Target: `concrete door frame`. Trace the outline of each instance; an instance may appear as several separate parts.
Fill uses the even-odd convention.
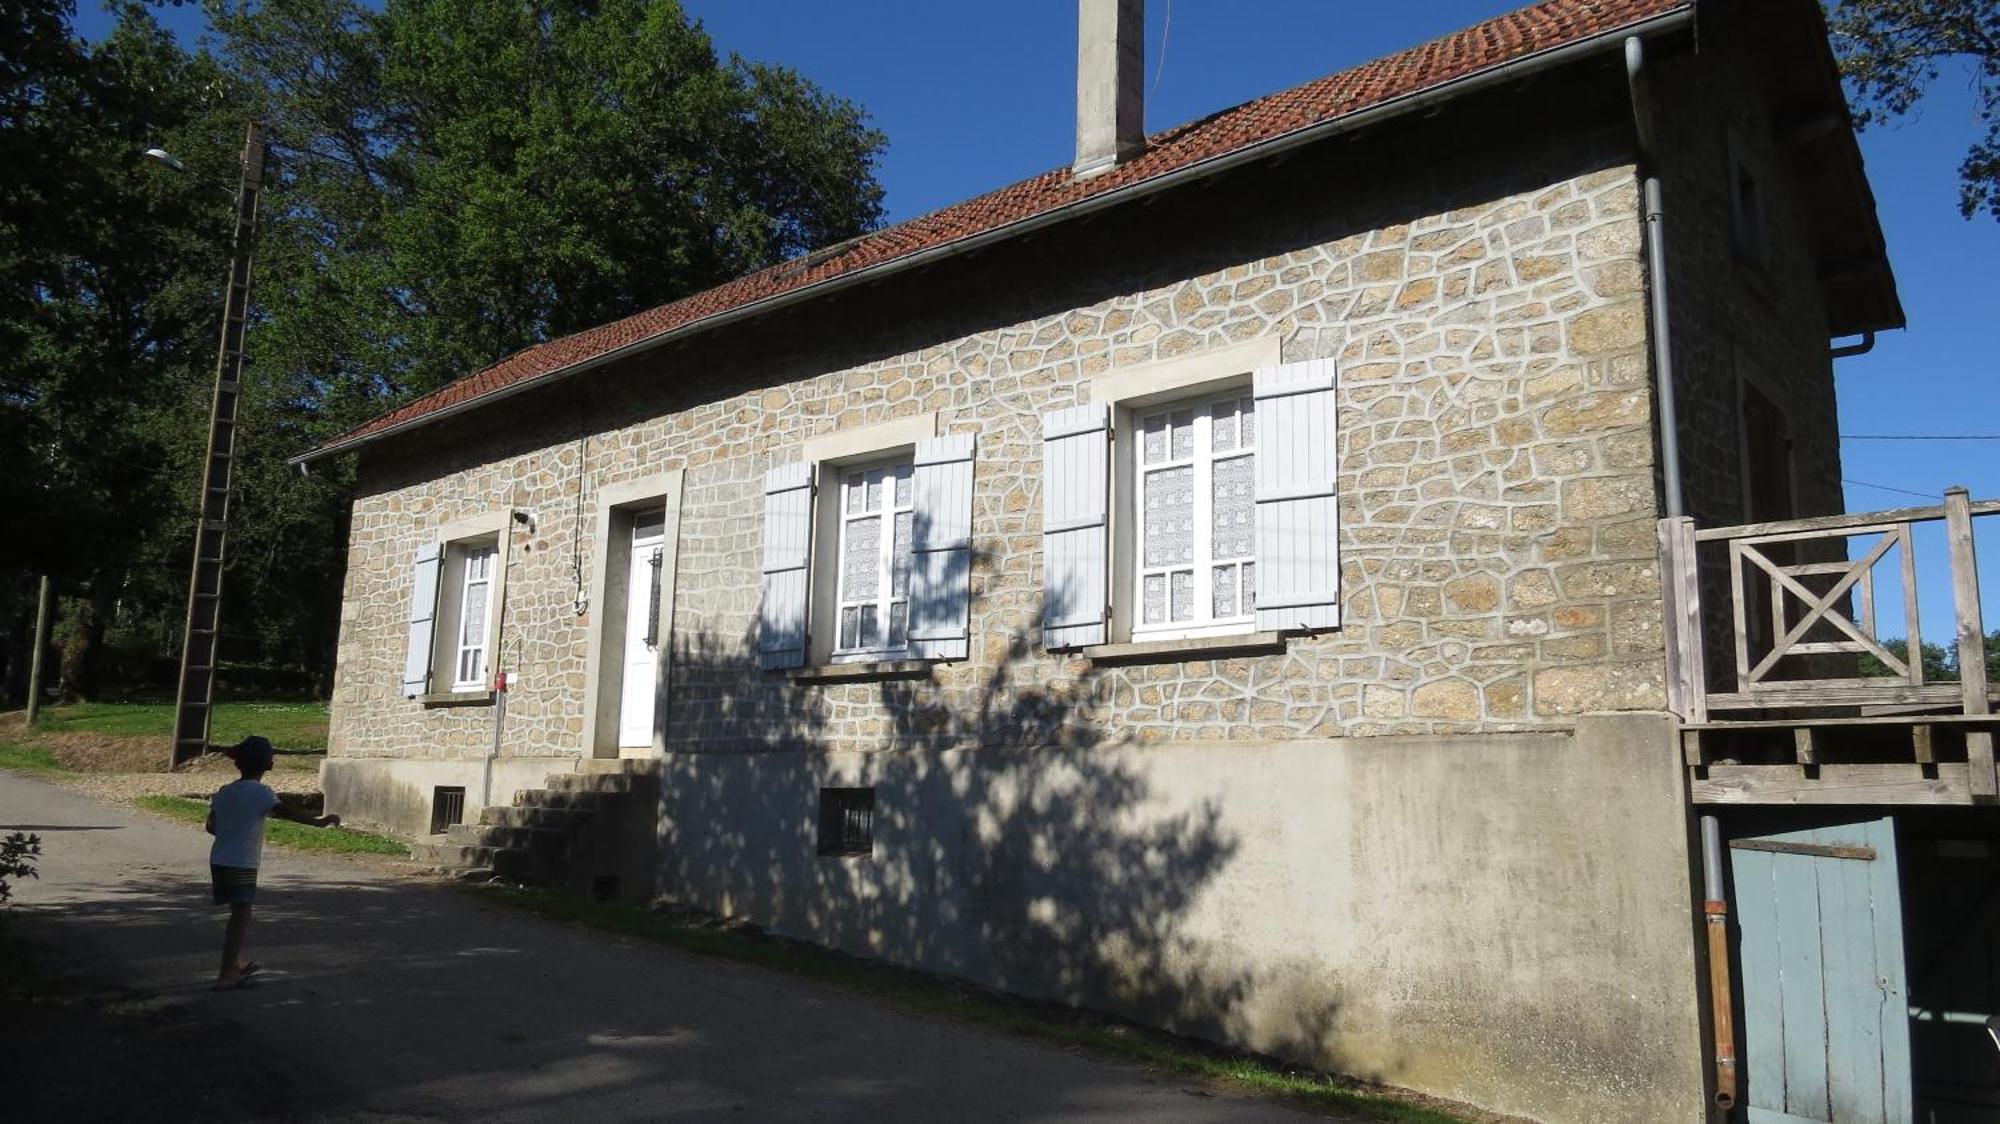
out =
[[[589,625],[583,698],[585,721],[583,744],[586,757],[604,759],[620,758],[619,718],[622,701],[623,638],[624,612],[614,612],[607,599],[613,584],[613,557],[618,556],[618,569],[625,569],[630,551],[613,549],[620,529],[629,530],[635,511],[661,505],[665,515],[662,536],[661,595],[657,630],[662,640],[658,659],[651,756],[664,755],[671,665],[675,593],[683,472],[678,469],[626,482],[602,486],[598,492],[588,602],[593,618]]]

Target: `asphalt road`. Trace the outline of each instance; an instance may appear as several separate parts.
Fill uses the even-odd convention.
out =
[[[192,828],[0,770],[0,831],[33,830],[45,839],[40,879],[19,884],[15,897],[31,932],[61,942],[86,972],[242,1025],[265,1059],[289,1072],[302,1118],[318,1120],[539,1120],[926,1121],[1296,1121],[1307,1117],[1273,1104],[1213,1094],[1170,1077],[960,1025],[913,1016],[810,982],[535,919],[356,861],[267,851],[249,953],[268,967],[259,988],[210,992],[223,916],[208,903],[207,837]]]

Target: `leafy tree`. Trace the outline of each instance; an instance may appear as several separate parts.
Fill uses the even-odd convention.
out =
[[[110,630],[130,646],[168,658],[177,648],[229,226],[229,190],[246,121],[266,120],[278,143],[260,221],[223,621],[225,659],[286,663],[329,680],[344,554],[350,465],[336,463],[301,481],[283,459],[390,406],[529,345],[655,305],[875,226],[882,196],[871,169],[883,142],[859,109],[786,70],[718,55],[707,35],[673,0],[244,0],[208,0],[216,55],[184,50],[132,0],[119,0],[115,33],[94,46],[73,36],[71,0],[0,0],[0,305],[0,498],[23,530],[0,544],[4,625],[20,633],[33,573],[54,572],[65,587],[65,678],[88,691]],[[140,150],[165,146],[190,166],[184,177],[141,163]]]
[[[1971,65],[1984,134],[1972,142],[1961,165],[1961,212],[1968,218],[1982,211],[2000,220],[2000,0],[1828,0],[1829,24],[1841,68],[1861,106],[1859,121],[1866,126],[1911,112],[1948,63],[1961,62]]]
[[[195,182],[146,175],[139,152],[169,136],[197,169],[211,169],[213,152],[194,126],[227,100],[227,80],[211,60],[186,54],[138,6],[121,6],[113,34],[91,47],[70,35],[68,0],[10,0],[0,23],[0,159],[10,171],[0,186],[0,496],[13,528],[0,544],[0,573],[54,575],[72,592],[73,678],[88,687],[102,638],[142,559],[173,511],[166,465],[179,433],[165,422],[177,412],[214,334],[214,280],[221,277],[220,209]]]

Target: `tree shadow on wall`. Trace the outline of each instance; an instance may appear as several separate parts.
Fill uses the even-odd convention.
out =
[[[1041,999],[1101,1010],[1180,1032],[1337,1069],[1338,970],[1306,949],[1276,957],[1251,951],[1275,943],[1254,931],[1289,904],[1231,870],[1244,846],[1202,778],[1214,772],[1184,768],[1188,750],[1141,749],[1094,714],[1097,683],[1082,661],[1058,664],[1038,652],[1039,632],[1032,625],[1008,636],[1004,649],[973,636],[972,660],[933,666],[923,678],[855,684],[806,684],[757,667],[756,638],[694,631],[675,638],[673,715],[658,824],[662,892],[671,899],[759,923],[775,932]],[[872,853],[829,855],[820,831],[822,788],[873,787]],[[1304,871],[1278,884],[1311,893]],[[1043,679],[1052,665],[1071,673]]]

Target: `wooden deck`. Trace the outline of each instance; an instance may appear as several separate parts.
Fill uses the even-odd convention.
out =
[[[1667,621],[1669,706],[1683,721],[1683,747],[1693,801],[1706,804],[1974,804],[2000,800],[1994,752],[1999,700],[1988,680],[1973,519],[2000,513],[2000,501],[1971,501],[1964,488],[1953,488],[1937,506],[1705,529],[1685,517],[1662,520],[1660,534]],[[1921,654],[1914,527],[1943,522],[1953,590],[1958,682],[1928,682]],[[1878,589],[1888,583],[1898,588],[1907,642],[1899,654],[1880,637]],[[1704,604],[1705,587],[1710,596],[1726,588],[1726,603]],[[1865,674],[1868,657],[1887,674]],[[1894,559],[1890,582],[1879,580]]]

